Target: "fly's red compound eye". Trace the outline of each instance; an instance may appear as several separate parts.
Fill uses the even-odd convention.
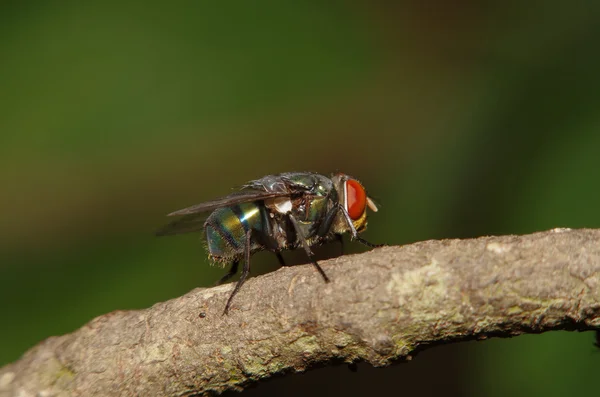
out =
[[[349,215],[352,220],[358,220],[363,214],[365,210],[367,202],[367,198],[366,193],[364,189],[360,183],[355,180],[351,179],[346,181],[347,210]]]

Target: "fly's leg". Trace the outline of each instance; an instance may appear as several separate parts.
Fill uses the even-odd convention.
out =
[[[349,227],[352,238],[365,245],[371,248],[375,248],[384,246],[386,244],[374,244],[367,241],[359,236],[350,218],[348,213],[342,205],[339,204],[332,207],[327,213],[317,232],[317,234],[321,237],[325,236],[330,230],[332,224],[334,220],[337,215],[338,211],[341,211]],[[343,241],[341,235],[337,235],[338,240],[342,246],[342,256],[343,254]]]
[[[334,220],[337,215],[340,206],[334,205],[327,213],[323,221],[320,225],[318,231],[317,229],[317,234],[319,237],[323,237],[329,233]],[[343,236],[340,234],[336,234],[336,240],[340,243],[341,247],[341,251],[340,255],[344,255],[344,247]]]
[[[245,259],[244,264],[240,278],[231,294],[228,299],[223,313],[224,315],[228,314],[229,309],[231,304],[234,297],[238,292],[248,276],[250,272],[250,256],[251,234],[251,228],[246,234]]]
[[[323,278],[325,282],[331,282],[323,270],[317,262],[314,257],[314,255],[309,246],[307,242],[306,237],[303,233],[298,224],[294,216],[290,214],[287,214],[295,230],[297,236],[301,242],[304,249],[309,259]]]
[[[343,236],[340,234],[336,234],[336,238],[337,240],[340,244],[341,250],[340,255],[343,255],[344,253],[344,243]]]
[[[275,256],[276,255],[279,262],[281,266],[286,266],[283,256],[282,256],[281,252],[280,253],[279,251],[275,252]]]
[[[225,282],[235,275],[237,273],[239,262],[239,260],[235,260],[231,265],[231,266],[227,274],[225,274],[221,279],[220,278],[216,284],[217,285],[219,285]]]
[[[356,240],[366,246],[372,248],[376,248],[385,246],[387,244],[374,244],[358,236],[354,238],[356,239]]]
[[[352,235],[352,239],[354,239],[363,244],[371,248],[376,248],[381,247],[386,245],[384,244],[375,244],[371,243],[364,239],[359,236],[348,213],[345,208],[344,208],[340,205],[339,204],[339,208],[343,215],[350,229],[351,235]]]
[[[338,211],[340,207],[339,205],[334,205],[326,214],[324,218],[317,231],[317,235],[320,237],[323,237],[328,234],[330,230],[334,220],[336,218]]]
[[[279,246],[276,240],[273,236],[273,233],[270,219],[267,211],[263,209],[260,213],[262,218],[261,219],[264,226],[265,224],[265,231],[261,237],[265,240],[262,243],[267,249],[275,254],[279,262],[280,266],[286,266],[283,256],[279,250]]]

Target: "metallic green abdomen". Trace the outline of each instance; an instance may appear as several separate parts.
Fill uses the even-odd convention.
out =
[[[217,209],[206,219],[205,226],[205,230],[208,247],[209,255],[216,259],[223,259],[238,258],[244,255],[246,240],[246,233],[250,230],[261,232],[263,231],[263,213],[265,210],[263,206],[250,202]],[[260,247],[257,244],[252,242],[251,251]]]

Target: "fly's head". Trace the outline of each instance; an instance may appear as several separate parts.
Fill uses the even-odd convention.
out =
[[[367,192],[359,181],[346,174],[339,173],[333,175],[331,178],[338,196],[339,202],[345,210],[357,232],[361,232],[365,230],[367,226],[367,207],[375,212],[379,211],[377,207],[370,197],[368,197]],[[336,232],[350,232],[349,228],[345,219],[345,214],[339,214],[337,223]]]

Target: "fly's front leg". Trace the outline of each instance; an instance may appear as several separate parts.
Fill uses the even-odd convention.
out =
[[[387,244],[374,244],[358,236],[357,235],[356,240],[359,242],[368,247],[373,248],[377,248],[385,246]]]
[[[336,238],[340,245],[341,250],[340,255],[343,255],[344,253],[344,243],[343,236],[340,234],[336,234]]]
[[[365,245],[371,248],[375,248],[384,246],[386,244],[375,244],[371,243],[364,239],[359,236],[349,215],[346,209],[340,204],[339,205],[339,210],[343,212],[341,213],[343,214],[347,224],[349,226],[352,238]]]
[[[309,259],[323,278],[325,282],[329,282],[329,279],[314,257],[314,255],[308,244],[306,237],[303,232],[299,226],[297,221],[292,214],[288,214],[288,218],[289,218],[295,230],[297,237],[300,241]]]
[[[362,238],[358,234],[349,215],[345,209],[341,204],[337,204],[332,207],[327,213],[317,231],[317,235],[321,237],[325,236],[329,232],[334,221],[339,211],[341,211],[349,227],[352,238],[365,245],[371,248],[375,248],[380,247],[385,245],[383,244],[373,244]],[[339,234],[335,236],[341,245],[341,253],[343,256],[344,248],[343,237]]]
[[[334,205],[326,214],[324,218],[317,231],[317,235],[320,237],[323,237],[329,233],[331,229],[333,222],[335,219],[341,206],[339,205]],[[344,245],[343,236],[340,234],[336,234],[335,236],[341,247],[341,251],[340,255],[344,255]]]
[[[326,214],[317,231],[317,235],[320,237],[323,237],[329,233],[333,223],[337,215],[338,211],[340,207],[339,205],[334,205]]]
[[[282,255],[281,252],[277,251],[276,250],[275,255],[276,255],[279,262],[281,266],[286,266],[286,264]]]
[[[227,302],[223,313],[224,315],[228,314],[229,309],[231,304],[234,297],[238,292],[248,276],[250,272],[250,254],[251,236],[252,228],[246,234],[245,259],[243,269],[239,280],[236,285]]]

